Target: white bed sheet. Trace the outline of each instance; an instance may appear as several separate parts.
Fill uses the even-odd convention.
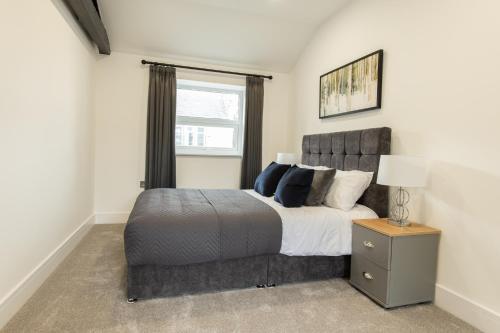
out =
[[[283,227],[282,243],[280,253],[291,256],[310,256],[314,255],[331,256],[350,255],[352,250],[352,219],[377,218],[377,214],[369,208],[363,205],[357,204],[349,211],[345,211],[325,206],[305,206],[298,208],[286,208],[274,201],[274,197],[265,197],[252,190],[244,190],[249,194],[267,204],[277,211],[281,218]]]

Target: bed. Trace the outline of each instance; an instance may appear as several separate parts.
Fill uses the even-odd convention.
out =
[[[380,155],[390,153],[391,129],[386,127],[353,131],[310,135],[304,135],[302,143],[302,163],[314,166],[320,165],[345,170],[374,171],[372,182],[354,208],[348,212],[322,206],[316,207],[285,208],[271,198],[266,198],[251,190],[154,189],[140,194],[129,217],[124,235],[125,253],[127,261],[127,292],[129,301],[161,297],[237,288],[275,286],[279,284],[348,276],[350,264],[352,219],[359,218],[386,217],[388,208],[388,188],[375,183]]]

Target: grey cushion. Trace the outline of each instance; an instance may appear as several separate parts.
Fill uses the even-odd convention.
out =
[[[306,199],[305,206],[320,206],[322,203],[326,195],[328,190],[332,184],[334,180],[336,169],[329,170],[315,170],[313,180],[310,191]]]

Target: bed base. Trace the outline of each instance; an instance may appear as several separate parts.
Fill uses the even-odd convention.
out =
[[[267,255],[197,264],[178,266],[141,265],[133,266],[128,266],[127,286],[128,302],[133,303],[137,300],[217,291],[255,287],[261,288],[268,287],[273,287],[281,284],[344,277],[348,277],[350,268],[350,256],[314,256],[296,257],[277,254],[279,255]]]

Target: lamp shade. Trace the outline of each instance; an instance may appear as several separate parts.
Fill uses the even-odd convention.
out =
[[[295,164],[299,162],[298,157],[298,155],[293,153],[277,153],[277,155],[276,162],[280,164],[291,164],[291,165]]]
[[[423,158],[399,155],[381,155],[380,160],[377,181],[378,184],[391,186],[406,187],[424,187],[426,183],[427,173],[426,161]]]

